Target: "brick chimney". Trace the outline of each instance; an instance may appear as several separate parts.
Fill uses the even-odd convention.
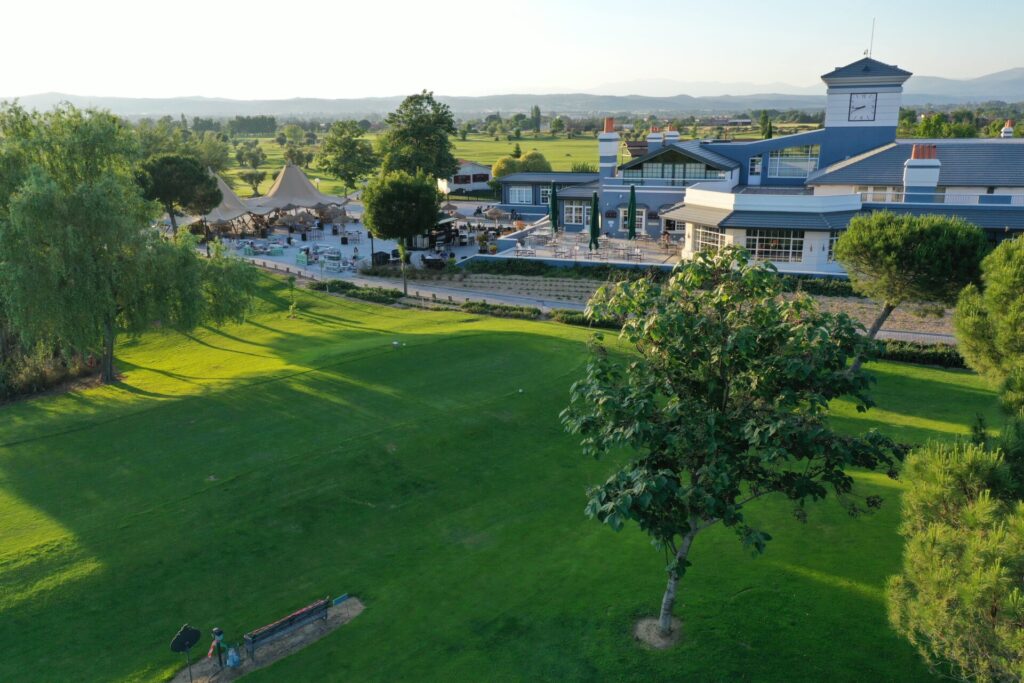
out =
[[[618,158],[620,136],[615,130],[614,118],[610,117],[606,117],[604,123],[604,131],[598,134],[599,152],[599,174],[601,178],[610,178],[615,176]]]
[[[911,155],[904,165],[903,182],[904,202],[928,203],[937,201],[937,190],[941,168],[941,163],[937,157],[937,146],[933,144],[914,144],[911,151]]]

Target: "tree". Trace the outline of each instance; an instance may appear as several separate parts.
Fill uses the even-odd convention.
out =
[[[156,206],[143,198],[135,178],[138,149],[130,131],[109,114],[66,107],[43,114],[27,114],[16,108],[0,110],[0,130],[17,130],[16,140],[1,135],[4,171],[0,195],[6,203],[0,214],[0,289],[10,321],[28,343],[60,343],[81,353],[94,353],[101,358],[102,378],[106,383],[114,380],[113,358],[116,339],[123,334],[134,335],[147,330],[157,321],[165,328],[188,330],[207,320],[216,324],[241,319],[250,298],[256,272],[247,264],[216,251],[209,261],[198,256],[196,238],[182,229],[174,241],[163,240],[150,226]]]
[[[541,111],[538,105],[532,105],[530,112],[530,120],[532,129],[536,132],[539,132],[541,127],[542,119]]]
[[[872,405],[865,376],[848,368],[848,360],[871,349],[855,322],[843,314],[822,313],[808,296],[784,301],[779,278],[772,266],[751,263],[746,251],[731,245],[714,254],[702,253],[679,266],[665,284],[646,279],[600,289],[587,306],[588,318],[622,324],[620,338],[634,350],[624,358],[603,344],[599,334],[593,341],[585,376],[572,386],[570,404],[561,415],[567,430],[581,435],[583,454],[595,457],[622,450],[637,454],[604,483],[589,490],[586,515],[619,531],[632,519],[668,557],[668,578],[657,624],[664,635],[670,631],[678,584],[690,563],[689,552],[697,534],[719,523],[734,530],[744,546],[760,554],[771,536],[746,519],[746,505],[762,496],[778,492],[790,500],[799,519],[806,515],[805,503],[825,498],[831,489],[852,515],[876,508],[882,502],[876,496],[854,501],[853,480],[846,468],[883,469],[892,477],[902,450],[873,431],[857,437],[835,433],[828,421],[829,400],[849,395],[862,411]]]
[[[953,319],[960,350],[969,366],[999,386],[1002,401],[1006,409],[1024,416],[1024,239],[1003,240],[981,263],[981,287],[971,283],[960,293]]]
[[[176,231],[177,226],[175,214],[178,209],[191,208],[202,214],[206,214],[222,201],[222,195],[213,176],[193,158],[179,155],[165,154],[148,159],[142,166],[139,180],[145,199],[157,201],[170,218],[172,230]]]
[[[407,97],[395,111],[388,114],[384,121],[388,127],[378,141],[383,173],[402,169],[409,174],[415,174],[420,170],[435,178],[449,178],[457,171],[458,163],[452,152],[452,143],[449,137],[456,134],[454,117],[448,105],[435,101],[433,93],[425,90],[418,94]]]
[[[550,132],[555,135],[566,130],[566,124],[564,119],[560,116],[553,118],[550,124]]]
[[[288,142],[288,138],[283,132],[279,132],[275,137],[275,141],[279,146],[284,147]]]
[[[285,149],[283,153],[283,157],[286,163],[291,165],[302,166],[306,165],[309,156],[304,149],[289,144]]]
[[[434,180],[423,171],[413,175],[403,171],[392,171],[380,175],[367,183],[362,193],[362,200],[364,205],[363,222],[376,237],[397,240],[400,251],[404,290],[407,294],[406,269],[406,243],[410,238],[425,234],[437,225],[441,197]]]
[[[767,139],[770,137],[768,134],[771,122],[767,110],[762,110],[760,114],[759,123],[759,128],[763,139]]]
[[[835,256],[847,271],[855,291],[882,304],[882,309],[868,331],[868,337],[873,340],[893,310],[905,303],[916,304],[925,312],[939,310],[954,303],[959,292],[964,286],[978,279],[981,260],[988,248],[984,233],[977,227],[957,217],[942,215],[925,215],[899,214],[883,211],[854,217],[835,245]]]
[[[532,150],[524,155],[519,159],[520,165],[520,170],[524,172],[552,172],[551,164],[546,159],[543,154],[536,150]]]
[[[470,126],[467,124],[463,124],[458,131],[459,139],[462,141],[466,141],[471,130]]]
[[[236,149],[235,157],[238,164],[252,169],[256,169],[267,161],[266,155],[258,141],[252,140],[241,143]]]
[[[228,144],[223,141],[218,133],[207,131],[200,134],[194,135],[189,146],[189,153],[196,158],[202,167],[218,173],[227,168],[230,157],[230,150]]]
[[[498,159],[492,166],[492,178],[495,180],[510,174],[520,172],[522,165],[521,161],[510,156],[506,156]]]
[[[773,138],[774,133],[773,132],[773,123],[769,120],[767,124],[766,129],[764,136],[765,139],[769,139]]]
[[[575,173],[597,173],[598,170],[595,164],[588,162],[574,162],[571,166],[570,172]]]
[[[252,189],[252,197],[259,197],[259,186],[265,179],[267,175],[265,171],[251,170],[247,170],[238,174],[238,177]]]
[[[901,573],[888,579],[886,595],[890,624],[916,647],[934,671],[963,681],[1021,681],[1024,668],[1024,601],[1020,587],[1024,571],[1024,512],[1019,481],[1015,480],[1002,454],[975,444],[929,444],[908,456],[902,475],[907,484],[903,496],[901,533],[906,540]]]
[[[514,146],[513,150],[510,155],[510,156],[518,160],[522,155],[522,151],[520,146],[517,142]]]
[[[295,123],[285,125],[281,130],[289,144],[297,146],[303,144],[305,140],[305,131]]]
[[[353,120],[334,122],[324,138],[316,157],[316,162],[320,168],[342,181],[346,193],[374,170],[378,162],[371,143],[364,136],[364,131],[360,125]]]

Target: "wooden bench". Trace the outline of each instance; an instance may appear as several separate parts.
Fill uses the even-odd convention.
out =
[[[244,640],[250,659],[255,663],[256,659],[255,654],[257,647],[272,641],[314,621],[321,619],[326,620],[331,602],[329,597],[325,597],[279,620],[244,635]]]

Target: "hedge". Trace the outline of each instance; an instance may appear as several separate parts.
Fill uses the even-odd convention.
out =
[[[461,305],[461,309],[472,313],[484,315],[489,315],[497,317],[526,319],[535,320],[541,317],[542,312],[539,308],[524,306],[520,306],[467,301]]]
[[[400,290],[377,287],[361,287],[351,282],[342,280],[325,280],[323,281],[313,281],[308,284],[308,288],[315,291],[326,291],[332,293],[341,293],[349,297],[382,304],[392,304],[405,295]]]
[[[923,344],[918,342],[886,340],[882,342],[882,348],[879,354],[879,359],[926,365],[933,365],[948,368],[965,368],[966,364],[962,356],[954,346],[945,343],[929,344]]]
[[[568,309],[553,309],[550,314],[552,320],[565,324],[588,327],[616,330],[621,329],[621,324],[615,321],[607,320],[594,320],[588,319],[583,311]]]

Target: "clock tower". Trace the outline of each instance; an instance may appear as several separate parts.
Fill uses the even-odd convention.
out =
[[[823,75],[822,80],[828,85],[824,127],[832,129],[845,128],[873,129],[872,134],[890,128],[894,140],[897,125],[903,84],[912,74],[893,65],[888,65],[867,57]]]

